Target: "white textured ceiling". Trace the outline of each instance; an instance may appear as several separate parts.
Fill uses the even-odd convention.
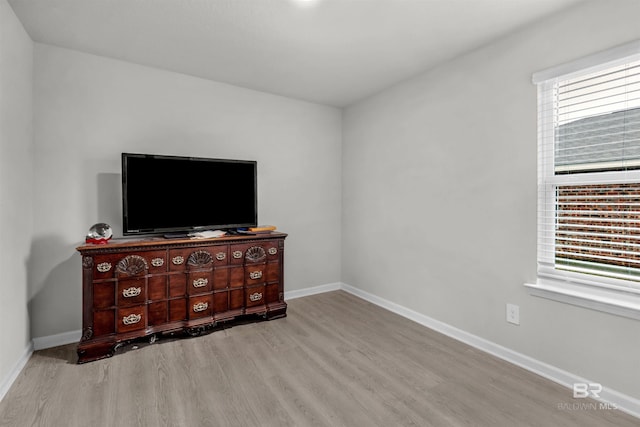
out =
[[[146,65],[258,90],[335,106],[345,106],[541,18],[582,0],[319,0],[303,3],[292,0],[8,0],[16,14],[34,41]]]

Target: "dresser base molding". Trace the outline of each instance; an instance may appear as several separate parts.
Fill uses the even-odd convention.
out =
[[[220,321],[212,321],[209,323],[203,323],[196,326],[186,326],[174,329],[171,328],[157,332],[150,332],[141,337],[128,338],[111,336],[88,341],[81,341],[78,345],[77,351],[78,359],[77,363],[81,364],[112,357],[120,350],[130,345],[135,346],[140,343],[153,344],[157,343],[167,338],[197,337],[249,322],[254,322],[264,320],[271,320],[286,317],[286,303],[283,308],[272,310],[262,314],[248,314],[238,315],[231,319]]]
[[[101,245],[86,245],[76,248],[82,254],[83,284],[83,324],[82,335],[77,350],[79,364],[113,356],[119,348],[129,343],[147,341],[151,343],[164,336],[196,336],[244,321],[269,320],[286,316],[287,305],[284,300],[283,271],[285,233],[272,233],[267,235],[231,237],[201,240],[154,238]]]

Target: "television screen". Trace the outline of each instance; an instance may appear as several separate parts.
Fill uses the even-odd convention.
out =
[[[229,160],[186,157],[123,153],[122,161],[123,234],[155,234],[214,229],[227,229],[257,226],[257,163],[253,161]]]

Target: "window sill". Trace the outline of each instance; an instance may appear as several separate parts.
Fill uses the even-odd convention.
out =
[[[638,294],[596,288],[592,286],[574,283],[558,281],[545,278],[546,279],[539,279],[535,284],[525,283],[525,286],[532,295],[590,309],[608,313],[624,317],[640,320],[640,295]]]

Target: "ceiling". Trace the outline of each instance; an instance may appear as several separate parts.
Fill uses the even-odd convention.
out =
[[[583,0],[319,0],[311,1],[289,0],[8,0],[30,36],[35,41],[290,97],[340,107],[348,105],[537,20]]]

